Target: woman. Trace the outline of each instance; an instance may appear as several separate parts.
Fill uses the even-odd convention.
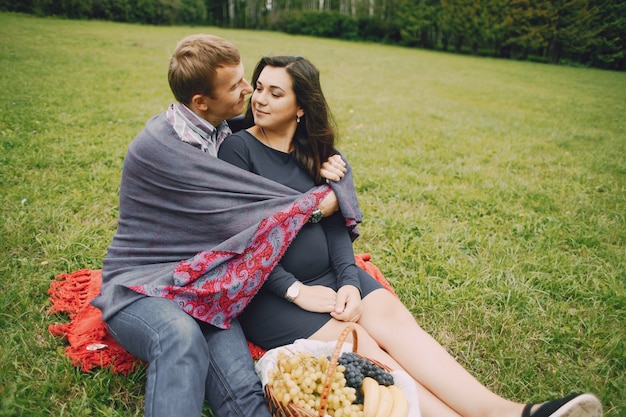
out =
[[[470,416],[519,417],[599,417],[603,414],[600,402],[591,394],[574,395],[540,405],[525,405],[501,398],[482,385],[463,368],[431,337],[418,325],[411,314],[394,295],[385,290],[369,275],[355,266],[351,240],[340,213],[323,219],[314,218],[300,232],[258,293],[240,316],[240,321],[249,340],[267,349],[290,343],[299,337],[325,341],[335,341],[348,322],[352,322],[359,333],[359,353],[385,364],[393,369],[403,369],[414,378],[418,387],[421,412],[424,417]],[[318,70],[304,57],[263,57],[254,71],[252,82],[254,92],[250,98],[246,118],[255,125],[233,136],[221,146],[218,157],[239,167],[303,192],[323,182],[317,167],[335,151],[331,114],[321,89]]]

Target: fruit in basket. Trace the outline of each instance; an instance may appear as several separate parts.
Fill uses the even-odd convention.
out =
[[[379,385],[384,385],[386,386],[394,384],[393,376],[383,368],[368,359],[353,352],[345,352],[338,358],[338,363],[342,365],[346,368],[346,375],[347,385],[357,389],[360,388],[362,382],[365,377],[370,377],[377,381]]]
[[[315,414],[321,408],[321,395],[323,391],[327,372],[330,361],[325,355],[315,356],[311,353],[306,351],[289,354],[285,351],[279,351],[277,359],[277,367],[268,372],[268,384],[272,389],[272,396],[285,407],[290,403]],[[363,406],[355,403],[357,395],[355,389],[346,385],[344,374],[345,368],[341,365],[337,365],[329,385],[330,389],[328,396],[326,414],[335,417],[363,417]]]
[[[407,399],[403,391],[395,385],[392,385],[388,387],[393,397],[393,407],[389,417],[407,417],[409,408]]]
[[[363,396],[363,411],[364,417],[407,417],[408,413],[408,402],[404,393],[401,389],[394,385],[385,386],[380,384],[374,379],[370,377],[364,377],[361,389]]]
[[[376,417],[390,417],[393,407],[393,396],[388,386],[378,385],[379,395],[379,401],[375,416]]]
[[[365,377],[362,382],[363,406],[364,417],[375,417],[377,413],[378,408],[380,401],[380,393],[379,388],[380,386],[376,380],[370,377]]]

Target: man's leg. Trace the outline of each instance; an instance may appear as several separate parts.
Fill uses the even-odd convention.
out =
[[[148,367],[145,397],[145,417],[170,417],[174,416],[201,417],[205,393],[205,383],[209,366],[209,354],[205,338],[197,321],[187,314],[173,301],[156,297],[145,297],[133,303],[118,313],[107,322],[111,334],[127,351],[148,363]]]
[[[265,401],[261,383],[255,371],[254,366],[244,334],[237,320],[232,320],[230,329],[222,330],[206,324],[201,325],[207,341],[210,358],[209,372],[206,381],[206,393],[209,404],[217,417],[272,417]]]

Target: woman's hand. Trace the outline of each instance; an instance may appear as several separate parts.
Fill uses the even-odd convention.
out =
[[[321,285],[309,286],[303,284],[300,290],[300,293],[293,302],[302,309],[313,312],[328,313],[332,312],[335,308],[337,296],[336,292],[332,289]]]
[[[338,320],[348,322],[357,322],[360,318],[362,311],[361,295],[359,289],[352,285],[344,285],[337,292],[336,302],[335,307],[331,313],[332,317]]]
[[[320,171],[320,175],[327,180],[338,181],[344,176],[347,170],[345,160],[344,162],[340,155],[336,154],[337,155],[330,156],[328,160],[323,163]]]

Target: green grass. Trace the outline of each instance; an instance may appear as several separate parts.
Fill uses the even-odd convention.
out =
[[[601,398],[609,416],[626,416],[626,117],[626,73],[471,57],[370,44],[289,36],[284,34],[194,27],[157,27],[37,18],[0,13],[0,211],[2,218],[0,246],[0,416],[141,416],[144,370],[127,378],[102,370],[85,374],[74,368],[63,354],[64,342],[48,334],[48,325],[65,318],[48,314],[47,290],[54,275],[83,268],[98,268],[115,229],[120,168],[127,144],[151,116],[164,110],[171,100],[165,76],[170,53],[184,35],[207,31],[231,39],[241,49],[248,76],[262,54],[304,54],[320,67],[324,87],[340,127],[340,147],[352,163],[365,219],[355,251],[369,253],[422,325],[450,350],[475,376],[500,395],[521,401],[540,401],[575,390],[591,390]]]

